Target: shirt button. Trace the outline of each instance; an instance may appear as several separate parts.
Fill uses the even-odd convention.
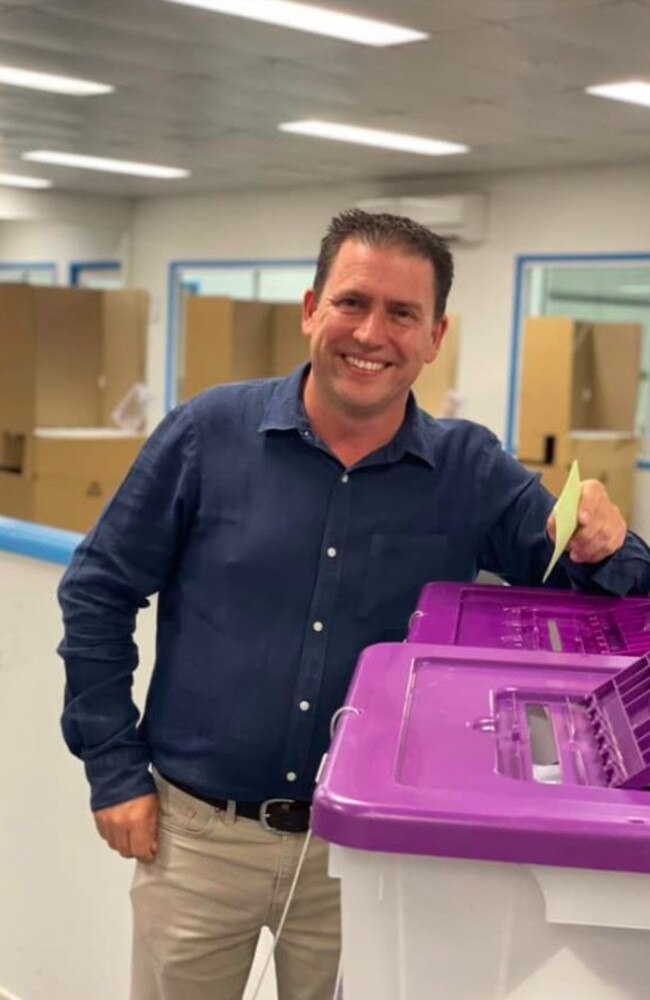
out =
[[[303,432],[303,436],[307,439],[311,438],[309,437],[311,436],[309,431],[307,430],[306,430]]]
[[[297,779],[297,775],[294,771],[289,771],[286,775],[286,780],[289,782],[295,782]]]
[[[337,551],[335,547],[329,547],[327,550],[327,556],[330,558],[335,558],[337,554]]]
[[[312,629],[316,632],[322,632],[324,627],[323,623],[320,621],[315,621],[312,625]]]
[[[349,475],[345,472],[341,477],[341,483],[347,483],[349,480]]]
[[[308,711],[309,710],[311,706],[309,701],[304,700],[299,703],[300,710],[304,712]]]

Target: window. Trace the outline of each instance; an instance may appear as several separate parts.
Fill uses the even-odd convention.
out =
[[[98,289],[120,289],[124,287],[124,277],[121,263],[117,261],[104,261],[102,262],[73,262],[70,266],[69,282],[71,286]]]
[[[57,269],[55,264],[51,263],[0,263],[0,283],[27,283],[35,285],[44,285],[51,286],[57,284]]]
[[[526,318],[536,316],[563,316],[578,320],[597,322],[640,323],[643,328],[641,375],[638,385],[636,431],[642,438],[642,458],[650,459],[650,394],[648,390],[648,374],[650,370],[650,255],[605,255],[542,257],[518,257],[515,287],[515,311],[511,355],[511,365],[506,437],[506,448],[512,452],[516,452],[517,402],[519,391],[519,370],[521,345]]]
[[[312,286],[316,262],[311,260],[271,261],[215,261],[173,262],[170,266],[169,293],[169,315],[166,408],[171,409],[178,397],[178,383],[182,376],[184,299],[188,295],[222,295],[241,300],[275,302],[300,302],[306,289]]]

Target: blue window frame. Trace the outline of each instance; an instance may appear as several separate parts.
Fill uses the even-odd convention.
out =
[[[2,261],[0,265],[0,282],[23,282],[34,284],[52,286],[58,284],[58,269],[56,263],[44,262],[20,262]]]
[[[167,363],[166,367],[165,410],[169,411],[176,403],[178,396],[178,382],[181,375],[179,360],[182,348],[182,294],[225,295],[240,299],[271,301],[301,301],[303,290],[311,284],[316,263],[314,258],[271,260],[184,260],[170,262],[168,277]]]
[[[117,260],[105,260],[103,261],[71,261],[69,268],[69,286],[74,287],[93,287],[97,288],[110,287],[122,287],[122,263]]]
[[[612,268],[647,269],[647,292],[644,298],[630,299],[622,304],[629,306],[636,301],[640,311],[650,309],[650,253],[640,253],[607,254],[603,253],[593,254],[523,255],[516,257],[508,396],[504,444],[509,453],[515,454],[517,446],[517,424],[523,330],[526,319],[532,314],[531,307],[535,284],[549,269]],[[645,394],[643,401],[645,430],[644,445],[647,452],[650,445],[650,400]],[[568,309],[563,313],[559,310],[553,314],[571,315],[569,302],[579,297],[566,293],[556,298],[565,300]],[[644,345],[643,354],[647,358],[650,351],[650,328],[646,328],[644,334]],[[637,463],[637,468],[650,469],[650,454],[645,454]],[[607,296],[591,296],[591,303],[607,303]],[[589,315],[580,318],[591,319]]]

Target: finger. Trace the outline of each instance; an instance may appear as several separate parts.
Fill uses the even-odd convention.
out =
[[[123,855],[129,850],[129,838],[128,827],[120,823],[108,820],[104,820],[102,827],[103,831],[102,835],[111,849]]]
[[[95,815],[94,817],[96,828],[101,838],[107,841],[107,835],[104,822],[99,816]]]
[[[579,532],[572,541],[570,547],[570,558],[576,562],[598,562],[610,556],[621,547],[625,538],[625,531],[621,529],[601,531],[593,535],[588,532]]]
[[[594,563],[599,562],[610,554],[609,547],[604,544],[592,543],[588,545],[575,545],[570,548],[569,553],[571,561],[578,563]]]
[[[150,825],[145,826],[143,825],[131,832],[130,846],[131,854],[139,860],[147,863],[153,861],[157,853],[157,845],[155,832]]]
[[[116,831],[114,842],[114,849],[124,858],[131,858],[132,856],[130,833],[128,828],[123,828]]]

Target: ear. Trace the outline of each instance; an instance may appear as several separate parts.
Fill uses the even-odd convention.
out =
[[[427,350],[425,359],[425,363],[429,363],[433,362],[438,354],[448,328],[449,322],[447,316],[443,316],[440,320],[435,323],[430,332],[430,340],[427,346]]]
[[[304,293],[302,311],[302,333],[306,336],[310,336],[313,328],[313,317],[318,305],[313,289],[309,289]]]

